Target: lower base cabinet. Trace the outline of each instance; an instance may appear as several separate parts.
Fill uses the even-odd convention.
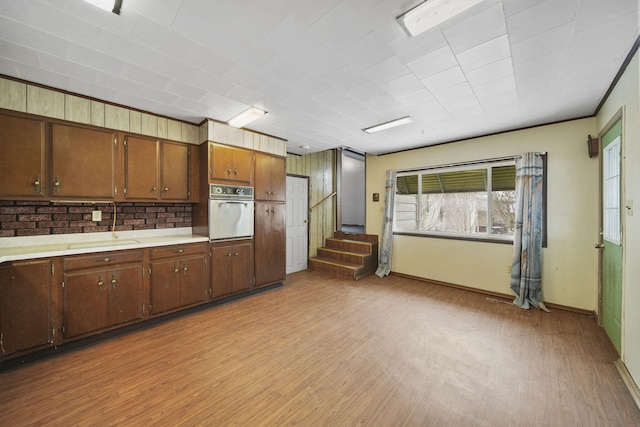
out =
[[[0,355],[4,356],[35,349],[49,345],[53,340],[51,279],[53,263],[49,260],[10,263],[0,266]]]
[[[103,253],[87,256],[64,258],[65,269],[63,281],[63,333],[65,339],[74,338],[141,319],[143,315],[143,280],[142,251],[123,251],[114,253]]]
[[[253,240],[239,240],[239,241],[212,243],[210,247],[211,251],[211,268],[210,272],[211,294],[211,298],[217,298],[223,296],[250,290],[254,283],[254,270],[253,266],[254,258]]]
[[[151,251],[150,276],[150,296],[149,313],[155,315],[191,305],[204,302],[206,297],[205,289],[206,277],[205,244],[196,244],[154,249]]]

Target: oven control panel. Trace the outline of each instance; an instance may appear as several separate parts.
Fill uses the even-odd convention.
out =
[[[253,187],[245,186],[232,186],[213,184],[209,184],[209,199],[228,199],[249,200],[253,200],[254,196]]]

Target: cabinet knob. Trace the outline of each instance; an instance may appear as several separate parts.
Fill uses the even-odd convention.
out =
[[[188,269],[189,268],[185,265],[183,268],[183,270],[185,273]]]
[[[227,170],[227,175],[230,176],[231,174],[231,170],[229,167]]]
[[[229,257],[233,256],[233,254],[229,252],[227,255]]]
[[[100,289],[104,284],[104,283],[100,278],[98,282],[97,281],[97,285]]]
[[[55,179],[53,186],[54,184],[54,190],[57,191],[58,191],[61,185],[61,183],[59,177],[56,176]]]
[[[33,184],[35,188],[36,191],[39,191],[41,182],[38,176],[36,176],[34,181]]]
[[[234,255],[237,256],[238,256],[238,252],[235,252]]]
[[[237,178],[238,172],[237,168],[236,167],[234,170],[234,174]]]
[[[111,260],[111,259],[107,257],[108,258],[104,258],[104,262],[110,262]]]
[[[174,274],[178,273],[179,271],[179,269],[180,268],[176,267],[174,269]]]
[[[152,193],[155,194],[157,190],[157,187],[155,186],[153,186],[151,190]]]
[[[166,185],[163,190],[165,193],[169,191],[169,189]]]
[[[117,282],[117,281],[115,277],[116,276],[112,276],[111,282],[112,288],[115,288],[115,286]]]
[[[176,249],[175,252],[178,253],[183,253],[183,249]]]

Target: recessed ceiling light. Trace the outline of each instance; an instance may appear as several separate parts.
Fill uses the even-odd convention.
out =
[[[437,26],[446,21],[485,0],[426,0],[403,14],[396,18],[399,24],[402,26],[409,36],[415,36],[432,28]]]
[[[377,132],[410,123],[414,121],[409,115],[404,117],[400,118],[363,129],[362,130],[367,133],[372,133]]]
[[[122,0],[83,0],[103,10],[112,12],[119,15],[121,10]]]
[[[229,120],[228,123],[231,127],[241,128],[253,121],[267,114],[267,112],[259,108],[252,106],[246,110]]]

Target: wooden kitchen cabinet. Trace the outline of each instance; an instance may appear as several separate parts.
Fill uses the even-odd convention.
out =
[[[87,127],[83,126],[51,123],[51,167],[50,180],[51,196],[57,198],[68,198],[110,200],[114,199],[116,191],[115,180],[116,168],[116,135],[114,131]]]
[[[151,250],[150,275],[150,303],[149,310],[150,314],[155,315],[176,309],[204,302],[206,297],[207,270],[205,256],[205,243],[157,248]]]
[[[255,155],[255,196],[256,200],[262,200],[285,201],[286,191],[286,170],[285,159],[258,152]]]
[[[286,211],[284,203],[256,201],[255,206],[255,285],[257,287],[264,286],[285,280],[286,275]]]
[[[254,155],[252,151],[241,148],[231,147],[210,142],[208,154],[209,156],[209,182],[214,183],[220,183],[229,181],[249,185],[253,183],[253,169]]]
[[[172,142],[137,136],[127,135],[124,140],[124,197],[128,200],[188,201],[190,196],[190,148],[187,144]]]
[[[143,280],[144,270],[142,265],[143,255],[142,251],[118,251],[64,258],[63,293],[63,333],[65,339],[78,337],[142,319],[143,315]]]
[[[47,346],[53,342],[52,307],[52,289],[51,285],[52,265],[50,260],[14,262],[0,265],[0,357],[9,356],[16,353],[32,350]]]
[[[254,268],[253,264],[254,256],[253,240],[240,240],[236,241],[213,243],[211,245],[211,258],[210,269],[211,297],[215,298],[240,292],[250,290],[254,282]]]
[[[22,199],[41,198],[47,194],[49,184],[47,175],[46,158],[45,121],[38,119],[4,114],[0,114],[0,199]]]

